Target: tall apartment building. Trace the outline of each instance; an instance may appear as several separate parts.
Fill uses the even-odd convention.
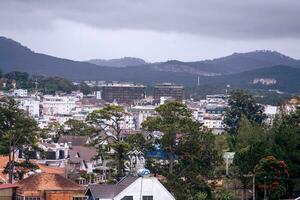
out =
[[[136,100],[139,100],[145,97],[145,87],[144,85],[136,84],[131,84],[127,83],[125,84],[117,83],[113,83],[111,84],[106,84],[101,86],[102,90],[101,95],[102,99],[108,102],[112,102],[116,101],[118,103],[132,103]]]
[[[184,98],[184,87],[179,85],[177,85],[170,83],[164,83],[162,84],[157,84],[154,89],[154,98],[158,100],[159,99],[162,97],[171,97],[179,101],[182,101]]]

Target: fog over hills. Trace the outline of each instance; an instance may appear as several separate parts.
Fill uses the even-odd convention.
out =
[[[156,63],[146,63],[143,59],[126,57],[121,59],[105,60],[94,60],[87,62],[82,62],[59,58],[35,52],[15,41],[4,37],[0,37],[0,67],[3,72],[18,71],[28,72],[30,74],[50,76],[61,76],[71,80],[80,81],[85,80],[126,81],[139,82],[147,84],[153,84],[159,82],[173,82],[185,85],[197,85],[198,76],[201,84],[235,84],[245,86],[249,85],[253,78],[274,78],[281,80],[277,85],[284,83],[288,84],[290,78],[296,88],[300,88],[299,81],[296,77],[300,77],[300,62],[297,60],[274,51],[256,51],[245,53],[235,53],[225,57],[208,60],[189,62],[174,60]]]

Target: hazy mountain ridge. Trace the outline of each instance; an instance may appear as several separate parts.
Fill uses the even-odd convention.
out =
[[[272,51],[258,51],[246,53],[237,53],[221,58],[210,60],[191,62],[185,62],[173,60],[157,63],[148,63],[140,65],[121,67],[101,66],[85,62],[81,62],[59,58],[43,54],[33,52],[28,48],[23,46],[19,43],[0,36],[0,67],[4,72],[17,71],[27,72],[31,74],[51,76],[61,76],[71,80],[80,81],[84,80],[125,81],[138,82],[148,84],[153,84],[159,82],[172,82],[180,84],[192,86],[197,84],[199,75],[201,85],[209,84],[213,85],[220,84],[227,84],[238,85],[244,87],[260,87],[260,85],[254,85],[248,84],[255,78],[274,78],[278,80],[278,84],[267,87],[272,88],[281,87],[290,92],[300,91],[299,79],[300,75],[300,62],[297,60]],[[288,86],[282,87],[283,83]]]
[[[85,62],[87,62],[98,65],[103,66],[117,67],[121,67],[136,66],[143,65],[147,64],[146,61],[140,58],[130,57],[123,57],[125,58],[113,59],[92,59]]]
[[[260,51],[256,51],[245,53],[235,53],[231,55],[224,57],[214,59],[210,60],[197,61],[193,62],[183,62],[174,60],[170,61],[160,64],[160,69],[167,70],[171,71],[175,66],[177,71],[183,71],[190,72],[186,69],[192,68],[194,70],[190,70],[191,73],[196,73],[193,71],[197,71],[199,75],[216,75],[236,73],[260,68],[269,67],[277,65],[283,65],[299,67],[300,63],[298,60],[292,58],[275,51],[261,50]],[[172,66],[173,68],[167,68],[167,66]]]

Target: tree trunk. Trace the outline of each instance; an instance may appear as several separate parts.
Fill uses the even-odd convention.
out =
[[[12,184],[13,182],[13,163],[12,152],[14,152],[12,145],[12,140],[10,137],[9,142],[9,159],[8,163],[9,165],[8,169],[9,183]]]
[[[117,161],[117,166],[118,164],[117,169],[117,178],[118,180],[122,178],[123,177],[122,164],[122,154],[121,156],[122,153],[121,152],[117,152],[118,156]]]
[[[169,155],[169,173],[172,174],[173,173],[174,161],[174,156],[172,152],[170,152]]]
[[[9,152],[9,161],[8,162],[9,166],[8,173],[9,179],[9,183],[12,184],[12,179],[13,179],[12,175],[13,177],[12,168],[12,162],[11,149]]]
[[[247,189],[245,184],[243,184],[243,188],[242,197],[243,200],[246,200],[246,191]]]

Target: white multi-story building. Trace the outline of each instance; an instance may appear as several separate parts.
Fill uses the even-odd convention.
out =
[[[147,118],[152,116],[155,115],[155,110],[156,106],[150,105],[146,105],[142,106],[135,106],[130,108],[129,111],[133,116],[134,125],[134,129],[137,130],[141,129],[141,125]]]
[[[266,124],[271,125],[272,125],[274,120],[276,116],[277,113],[278,115],[278,107],[276,106],[267,105],[263,108],[265,108],[264,110],[264,114],[266,114],[267,118],[265,121]]]
[[[135,128],[133,116],[130,112],[129,114],[124,116],[124,120],[120,122],[120,127],[121,129],[130,130],[134,130]]]
[[[214,134],[219,134],[223,132],[224,132],[224,130],[225,126],[223,122],[224,116],[225,111],[228,105],[227,103],[228,95],[224,95],[220,94],[222,95],[207,95],[206,99],[205,100],[195,101],[187,101],[186,103],[188,107],[192,110],[193,118],[202,123],[204,127],[211,130]]]
[[[12,95],[16,97],[27,97],[28,95],[28,90],[24,89],[14,89]]]
[[[39,117],[40,115],[40,101],[34,98],[19,98],[15,99],[19,102],[19,108],[23,110],[28,113],[28,115],[32,116],[33,117]]]
[[[71,96],[57,96],[45,95],[42,102],[42,110],[44,115],[69,115],[71,114],[71,110],[75,108],[76,106],[76,101],[78,101],[78,98]]]
[[[210,116],[212,117],[204,117],[203,121],[203,125],[207,128],[211,130],[212,130],[213,133],[218,134],[223,132],[224,130],[223,118],[221,117],[216,117]]]

